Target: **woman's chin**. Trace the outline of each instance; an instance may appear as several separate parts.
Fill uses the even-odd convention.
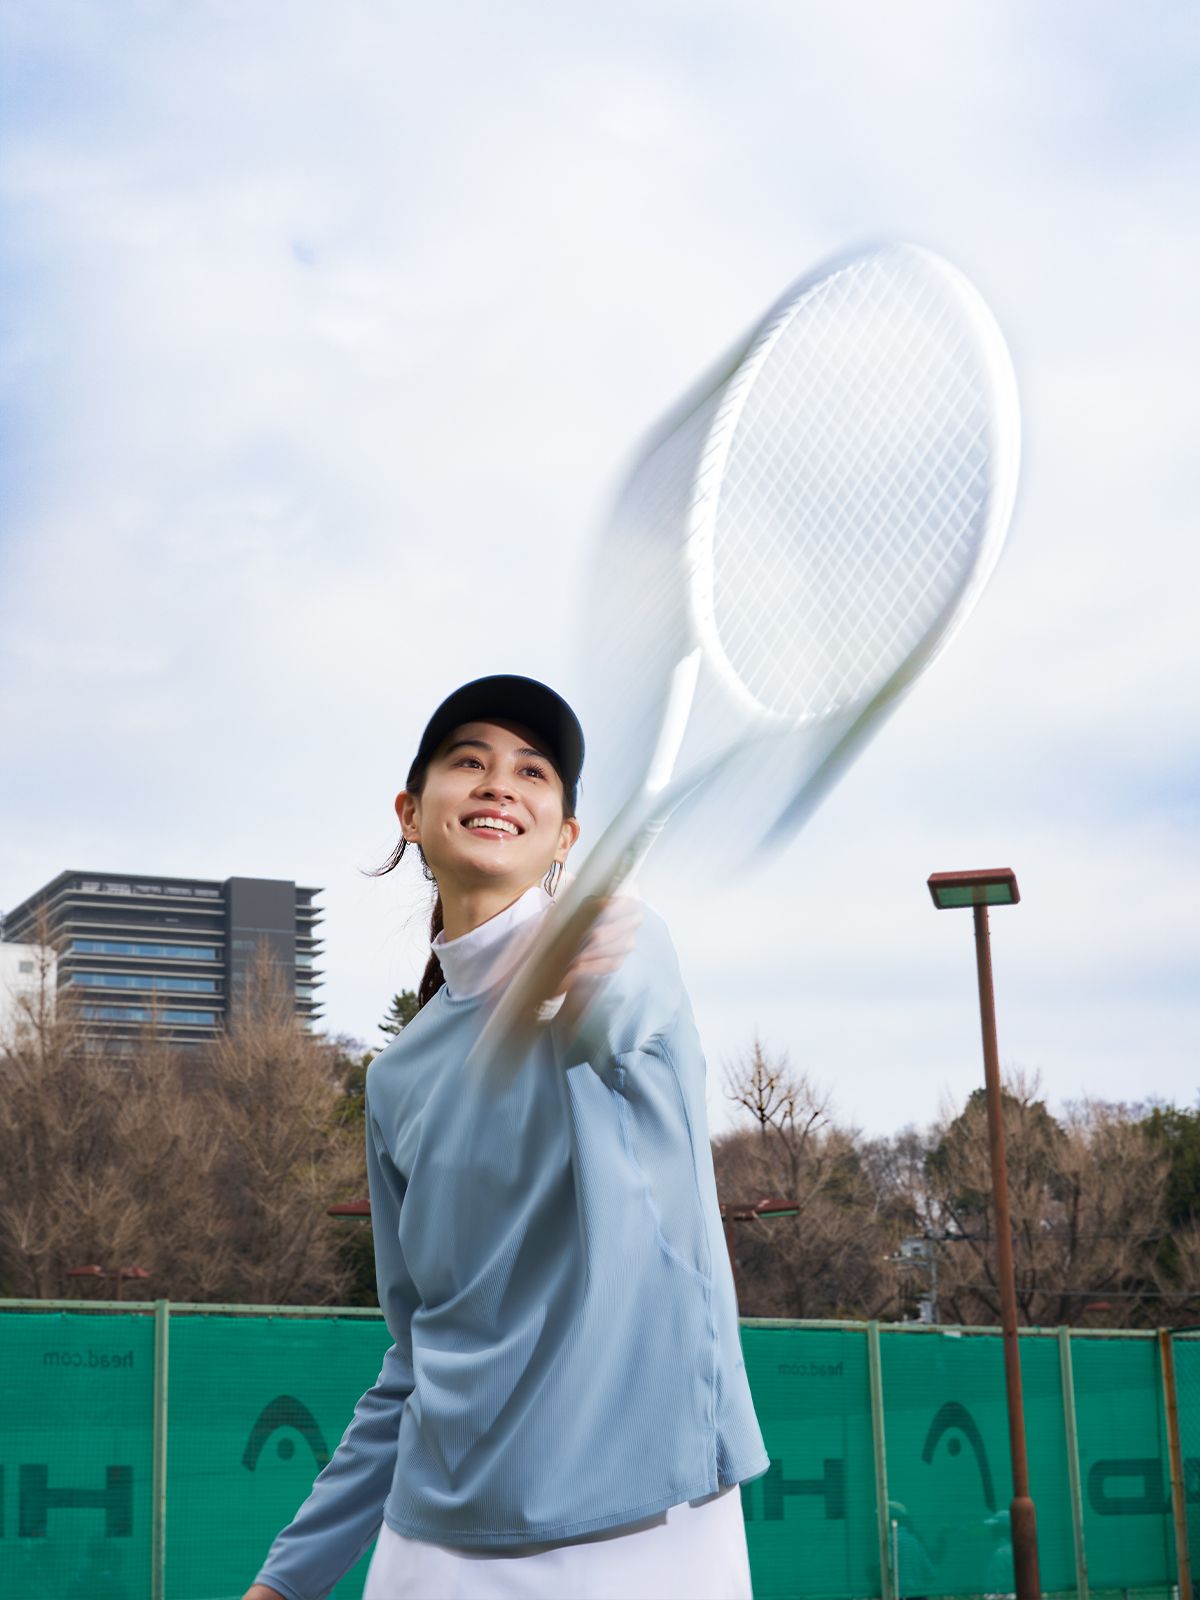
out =
[[[516,859],[505,859],[500,848],[492,856],[475,850],[467,857],[460,857],[452,863],[447,863],[449,874],[464,887],[510,884],[526,886],[541,879],[537,871],[526,862]]]

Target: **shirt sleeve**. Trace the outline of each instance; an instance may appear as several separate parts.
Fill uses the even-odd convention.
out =
[[[405,1185],[387,1152],[368,1105],[366,1124],[366,1151],[377,1277],[381,1305],[394,1342],[386,1353],[377,1382],[363,1395],[339,1444],[291,1523],[277,1536],[255,1581],[271,1586],[289,1600],[322,1600],[367,1550],[377,1535],[395,1470],[398,1434],[403,1408],[414,1386],[410,1324],[417,1297],[399,1248],[398,1226]]]
[[[664,919],[646,906],[633,948],[620,969],[595,984],[571,1039],[563,1041],[569,1057],[589,1060],[596,1070],[603,1072],[616,1057],[642,1048],[672,1030],[682,1008],[691,1013],[676,953]]]

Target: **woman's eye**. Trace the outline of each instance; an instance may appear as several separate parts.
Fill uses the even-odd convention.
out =
[[[524,768],[524,772],[529,773],[538,778],[545,778],[545,773],[542,769],[531,765]]]

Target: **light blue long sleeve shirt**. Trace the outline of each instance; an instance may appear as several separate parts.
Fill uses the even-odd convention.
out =
[[[516,1072],[502,1067],[481,1079],[469,1051],[502,984],[469,995],[442,988],[367,1069],[366,1147],[380,1301],[394,1344],[307,1501],[272,1546],[259,1578],[292,1600],[321,1600],[371,1543],[383,1518],[398,1534],[451,1546],[500,1548],[570,1539],[622,1526],[763,1473],[768,1464],[741,1357],[734,1289],[719,1212],[706,1120],[703,1056],[671,941],[662,920],[647,910],[630,957],[604,987],[601,1029],[589,1028],[588,1060],[565,1048],[561,1029],[550,1022]]]

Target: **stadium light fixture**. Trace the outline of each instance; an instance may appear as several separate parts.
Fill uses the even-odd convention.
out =
[[[956,872],[933,873],[927,881],[935,906],[940,909],[1012,904],[1019,902],[1020,897],[1015,875],[1011,868],[998,868]]]
[[[122,1291],[123,1282],[127,1280],[143,1280],[149,1278],[151,1272],[139,1266],[122,1266],[109,1271],[97,1264],[91,1264],[86,1266],[65,1270],[65,1276],[71,1278],[80,1278],[87,1277],[116,1281],[115,1299],[120,1302],[123,1298]]]
[[[733,1223],[741,1221],[750,1221],[795,1216],[799,1214],[799,1203],[792,1199],[777,1197],[765,1197],[753,1202],[722,1202],[719,1207],[729,1259],[734,1280],[735,1298],[740,1302],[742,1285],[738,1266]]]

